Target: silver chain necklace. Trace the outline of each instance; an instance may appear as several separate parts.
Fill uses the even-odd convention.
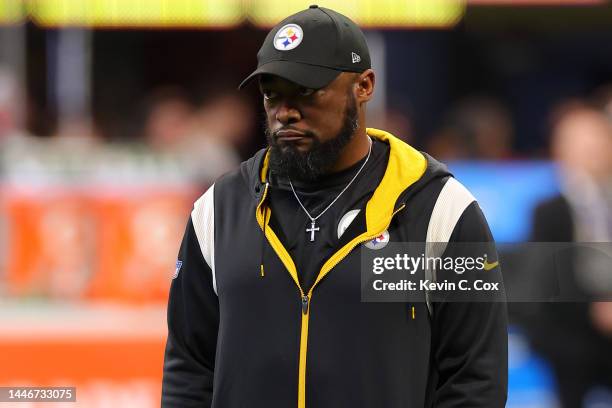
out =
[[[320,214],[315,217],[312,217],[301,201],[296,192],[290,179],[289,178],[289,183],[293,193],[296,199],[301,207],[309,218],[311,222],[311,227],[306,229],[306,233],[310,233],[310,241],[313,242],[315,238],[315,233],[321,229],[318,227],[316,227],[316,220],[322,216],[340,197],[350,186],[355,180],[363,169],[367,163],[370,157],[372,149],[372,140],[368,137],[369,144],[369,148],[368,153],[366,159],[357,172],[350,181],[344,188],[336,197]]]

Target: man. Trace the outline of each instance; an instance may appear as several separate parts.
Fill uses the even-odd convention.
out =
[[[169,334],[165,357],[162,403],[163,407],[373,407],[503,407],[506,399],[507,367],[507,339],[505,303],[426,303],[361,303],[360,250],[363,244],[369,248],[385,242],[425,242],[428,237],[447,241],[492,242],[485,219],[473,197],[448,172],[444,166],[388,133],[365,127],[365,109],[374,92],[375,79],[364,34],[351,20],[336,12],[315,5],[284,20],[269,33],[258,54],[258,68],[240,86],[256,79],[259,83],[267,118],[269,148],[259,151],[236,171],[219,179],[195,204],[180,251],[175,277],[171,288],[168,314]]]
[[[576,295],[570,300],[528,304],[529,311],[526,327],[534,348],[548,360],[554,372],[561,406],[566,408],[589,406],[588,399],[605,387],[612,391],[612,356],[609,351],[612,347],[612,303],[595,301],[609,299],[612,282],[603,275],[597,274],[598,270],[609,270],[609,264],[598,265],[598,257],[580,250],[578,245],[558,252],[553,260],[557,266],[533,263],[529,272],[533,287],[543,291],[551,287],[551,274],[555,273],[558,284],[552,286]],[[536,242],[562,242],[593,243],[612,243],[612,122],[604,112],[578,101],[561,103],[552,131],[551,146],[552,156],[560,169],[561,193],[539,203],[534,211],[531,239]]]

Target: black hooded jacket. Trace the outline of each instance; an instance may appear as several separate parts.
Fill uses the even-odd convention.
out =
[[[446,233],[449,242],[492,242],[491,234],[480,208],[469,192],[450,175],[445,166],[386,132],[368,128],[368,135],[389,145],[389,157],[384,176],[365,205],[342,236],[336,252],[326,260],[309,290],[301,288],[297,267],[270,223],[272,210],[268,205],[267,150],[262,150],[241,165],[240,169],[221,178],[195,203],[180,250],[176,276],[171,285],[168,312],[168,332],[162,392],[162,407],[266,408],[309,407],[419,408],[426,407],[504,407],[507,393],[507,320],[504,302],[427,303],[425,298],[415,303],[361,303],[360,260],[358,247],[387,231],[391,242],[425,242],[431,232],[432,213],[443,220],[440,233]]]

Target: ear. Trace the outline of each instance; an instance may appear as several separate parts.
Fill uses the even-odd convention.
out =
[[[375,84],[375,72],[371,69],[367,69],[356,78],[356,97],[359,104],[367,102],[372,98],[374,90]]]

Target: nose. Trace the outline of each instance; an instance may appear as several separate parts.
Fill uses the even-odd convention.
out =
[[[275,115],[276,120],[285,125],[297,122],[301,119],[301,115],[300,111],[293,106],[287,103],[288,102],[283,102],[278,108]]]

